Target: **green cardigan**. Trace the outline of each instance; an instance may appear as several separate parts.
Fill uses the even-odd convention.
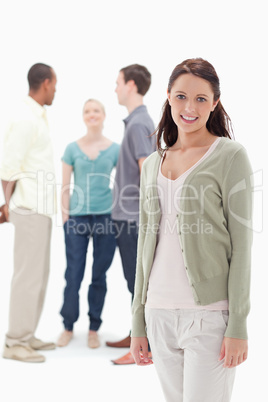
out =
[[[222,300],[229,299],[229,320],[225,336],[234,338],[247,339],[247,332],[246,321],[250,306],[249,296],[252,235],[252,170],[245,149],[238,143],[223,136],[213,152],[192,171],[185,180],[180,199],[180,210],[177,216],[177,231],[182,249],[187,276],[193,292],[194,300],[197,305],[206,305]],[[158,152],[154,152],[145,161],[142,169],[140,191],[140,215],[137,260],[135,288],[135,294],[132,307],[133,320],[132,327],[132,337],[146,337],[146,327],[144,314],[149,278],[154,256],[161,213],[157,189],[157,178],[161,157]]]

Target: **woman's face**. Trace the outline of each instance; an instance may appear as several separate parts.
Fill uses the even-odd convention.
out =
[[[104,111],[102,107],[98,102],[92,101],[88,101],[85,105],[83,111],[83,118],[85,123],[87,127],[102,127],[105,119],[105,115]]]
[[[210,114],[215,108],[219,100],[214,101],[214,94],[209,82],[192,74],[189,73],[180,75],[175,81],[168,96],[169,103],[171,107],[171,111],[172,117],[180,132],[188,133],[201,131],[205,129],[206,131],[206,123],[209,118]]]

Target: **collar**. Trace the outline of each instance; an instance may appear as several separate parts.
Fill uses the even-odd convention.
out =
[[[145,105],[141,105],[139,106],[132,111],[124,120],[123,118],[123,121],[125,124],[129,122],[133,117],[141,113],[143,113],[147,111],[147,107]]]
[[[46,109],[33,99],[33,98],[28,95],[24,100],[25,103],[30,106],[30,107],[35,114],[41,117],[46,117]]]

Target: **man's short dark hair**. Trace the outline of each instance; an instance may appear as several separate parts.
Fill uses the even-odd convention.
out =
[[[35,63],[30,69],[27,76],[29,84],[30,89],[34,90],[38,90],[41,84],[47,79],[51,80],[52,78],[52,68],[49,66],[45,64],[41,63]]]
[[[137,64],[133,64],[123,68],[120,70],[124,75],[125,83],[126,83],[132,79],[135,83],[137,87],[138,93],[142,95],[145,95],[149,89],[151,84],[151,75],[147,68],[141,65]]]

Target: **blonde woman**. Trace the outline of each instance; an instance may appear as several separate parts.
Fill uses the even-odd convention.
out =
[[[66,346],[73,337],[73,327],[79,316],[79,289],[84,276],[89,238],[93,238],[93,251],[92,280],[88,290],[89,320],[88,346],[93,349],[100,346],[98,331],[102,321],[101,316],[107,290],[106,283],[106,273],[112,262],[116,246],[116,242],[111,222],[112,195],[110,185],[110,179],[111,173],[117,163],[120,146],[103,135],[103,125],[105,118],[105,111],[103,105],[95,99],[90,99],[85,104],[83,110],[83,117],[87,130],[86,134],[78,140],[68,145],[62,159],[63,172],[62,191],[62,216],[64,227],[67,266],[65,274],[66,284],[63,305],[60,313],[63,318],[64,331],[58,341],[58,346]],[[70,183],[72,173],[74,177],[74,189],[70,197]]]

